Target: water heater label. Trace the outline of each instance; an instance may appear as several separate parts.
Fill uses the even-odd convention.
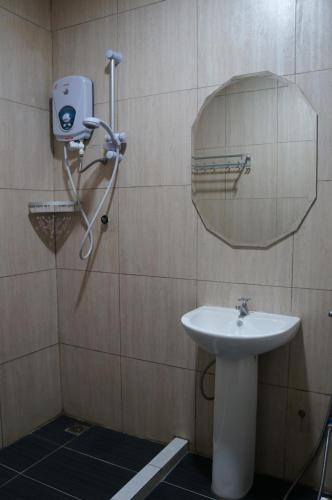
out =
[[[62,108],[59,113],[59,118],[62,129],[68,131],[72,128],[75,119],[76,113],[75,109],[71,106],[67,105]]]

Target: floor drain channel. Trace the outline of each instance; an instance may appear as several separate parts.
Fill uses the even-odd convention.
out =
[[[73,435],[78,436],[84,432],[88,429],[89,429],[89,426],[84,424],[78,423],[76,423],[71,426],[65,429],[65,433],[66,432]]]

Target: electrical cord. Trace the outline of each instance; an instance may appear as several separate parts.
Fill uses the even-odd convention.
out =
[[[214,396],[208,396],[205,391],[204,386],[204,379],[209,369],[215,364],[215,359],[208,364],[202,373],[200,377],[200,390],[203,397],[205,399],[209,401],[211,401],[215,399]]]

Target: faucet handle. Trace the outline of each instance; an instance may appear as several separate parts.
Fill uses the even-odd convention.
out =
[[[247,304],[251,299],[248,297],[241,297],[237,299],[239,300],[237,301],[243,302],[241,303],[245,303]]]

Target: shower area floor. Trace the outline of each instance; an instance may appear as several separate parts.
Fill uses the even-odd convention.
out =
[[[97,426],[85,424],[68,417],[63,416],[50,423],[6,448],[0,450],[0,500],[67,500],[71,499],[86,500],[109,500],[118,491],[164,447],[159,443],[137,438]],[[151,500],[199,500],[215,498],[210,490],[211,476],[211,460],[189,452],[166,478],[147,498]],[[246,496],[246,500],[281,500],[287,488],[286,482],[263,476],[257,476],[252,491]],[[311,489],[300,487],[291,500],[313,500],[317,497]]]

